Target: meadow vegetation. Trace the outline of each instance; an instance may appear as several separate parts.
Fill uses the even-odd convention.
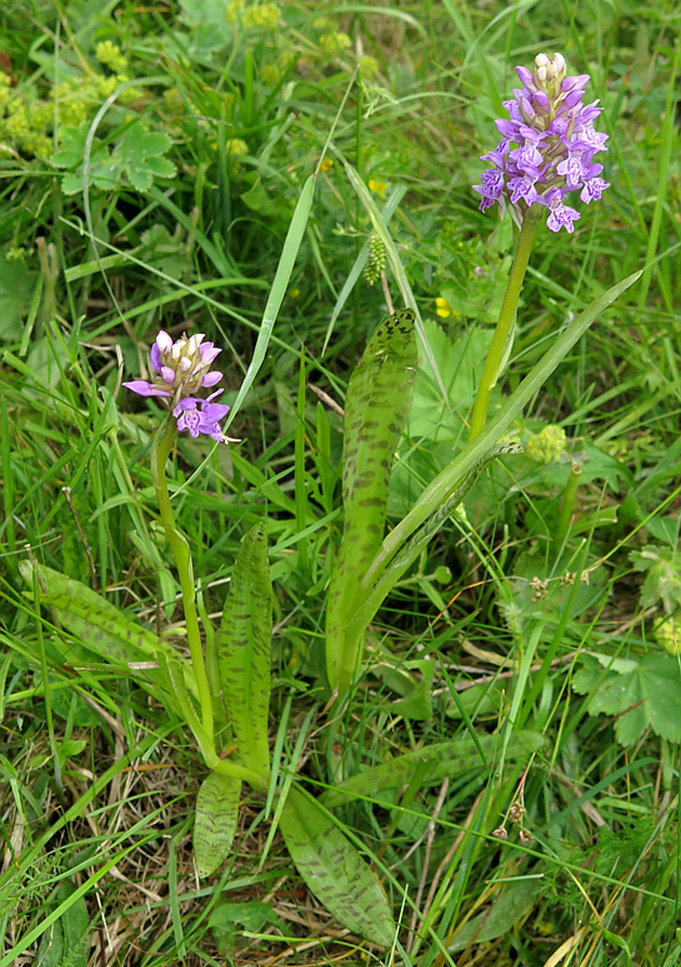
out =
[[[681,46],[681,8],[675,3],[528,2],[254,3],[243,0],[9,0],[0,7],[0,718],[0,818],[4,847],[0,886],[0,967],[392,964],[408,967],[671,967],[680,963],[681,509],[681,157],[677,107]],[[517,232],[474,192],[517,77],[542,52],[563,54],[571,75],[590,74],[586,102],[600,98],[605,192],[580,210],[571,233],[539,222],[507,350],[479,427],[471,417],[513,261]],[[183,432],[162,438],[163,397],[136,394],[121,384],[151,377],[149,355],[161,330],[161,349],[198,332],[217,347],[224,389],[213,417],[236,443]],[[386,392],[395,405],[389,486],[371,492],[379,517],[352,509],[354,465],[342,476],[344,407],[363,428],[375,380],[389,379],[385,316],[416,326],[396,350],[403,372]],[[374,535],[361,557],[342,544],[344,533]]]

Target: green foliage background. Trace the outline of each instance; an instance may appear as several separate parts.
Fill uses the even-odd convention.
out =
[[[554,963],[657,967],[678,964],[679,586],[681,340],[678,88],[680,11],[678,4],[522,3],[285,4],[187,0],[140,5],[127,0],[11,1],[0,9],[0,552],[0,819],[6,848],[0,890],[0,967],[23,955],[45,965],[255,963],[293,951],[297,962],[534,965]],[[333,814],[371,859],[402,929],[394,951],[363,947],[305,893],[257,794],[247,794],[232,854],[216,878],[197,887],[190,845],[194,801],[204,772],[175,713],[152,701],[136,674],[123,674],[61,628],[58,613],[35,614],[19,569],[27,556],[93,588],[171,646],[185,650],[178,586],[155,507],[147,450],[161,410],[119,388],[140,373],[157,330],[202,332],[224,348],[225,400],[234,405],[264,323],[268,297],[302,185],[318,171],[312,211],[262,364],[228,431],[243,441],[229,449],[182,437],[171,471],[177,520],[188,534],[208,613],[219,615],[241,538],[264,520],[275,589],[270,744],[282,782],[296,771],[314,795],[345,782],[354,793]],[[520,65],[555,49],[565,54],[572,74],[588,72],[610,137],[604,200],[584,209],[574,235],[539,233],[523,293],[513,353],[493,398],[494,413],[567,323],[612,285],[640,268],[644,276],[583,337],[512,429],[527,453],[497,461],[395,589],[370,628],[365,674],[345,717],[327,724],[323,651],[325,595],[342,531],[340,488],[341,418],[311,387],[342,406],[349,375],[386,308],[380,282],[345,285],[373,229],[342,164],[350,161],[383,214],[425,322],[414,403],[392,478],[389,512],[392,527],[465,441],[468,416],[508,273],[513,243],[511,225],[479,211],[473,191]],[[374,770],[437,741],[466,743],[455,774],[417,769],[403,786],[383,787]],[[534,735],[533,752],[512,746],[501,769],[495,736],[509,723]]]

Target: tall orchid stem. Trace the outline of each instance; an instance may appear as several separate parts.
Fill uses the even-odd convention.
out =
[[[167,485],[165,469],[169,454],[177,434],[176,421],[169,417],[164,425],[159,428],[154,441],[152,453],[152,474],[158,501],[160,513],[179,575],[189,646],[199,699],[203,729],[209,738],[212,746],[214,733],[212,699],[206,671],[197,612],[192,562],[187,540],[176,526]]]
[[[472,413],[469,435],[469,442],[475,439],[483,430],[486,423],[491,393],[498,376],[508,338],[512,328],[516,313],[518,300],[528,264],[537,224],[530,207],[522,224],[519,235],[513,263],[497,324],[488,353]]]

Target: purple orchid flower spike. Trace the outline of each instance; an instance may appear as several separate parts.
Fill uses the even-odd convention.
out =
[[[582,101],[589,74],[567,77],[564,57],[556,52],[552,61],[546,54],[539,54],[535,59],[533,72],[524,67],[515,68],[523,87],[513,91],[514,100],[504,101],[510,120],[500,119],[495,123],[503,138],[496,148],[481,158],[493,165],[482,173],[481,184],[472,187],[482,195],[481,211],[498,202],[502,217],[507,205],[516,224],[520,227],[531,208],[536,217],[544,207],[548,210],[547,226],[556,233],[563,227],[571,234],[580,214],[564,202],[571,191],[580,190],[580,200],[586,203],[599,199],[609,185],[601,176],[603,166],[593,161],[595,154],[608,149],[604,146],[608,136],[595,130],[592,124],[602,111],[598,101],[585,106]]]
[[[180,431],[187,429],[195,439],[202,433],[220,442],[235,442],[223,435],[219,423],[229,412],[229,405],[211,402],[223,391],[218,390],[206,399],[198,398],[194,395],[197,391],[214,387],[222,378],[221,371],[209,369],[221,350],[211,342],[203,342],[204,334],[184,335],[175,342],[167,332],[160,330],[151,349],[149,360],[152,374],[152,380],[135,380],[123,383],[126,388],[139,395],[146,397],[154,396],[167,399]]]

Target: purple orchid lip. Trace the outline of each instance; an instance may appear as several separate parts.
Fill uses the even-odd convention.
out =
[[[515,68],[523,87],[513,91],[514,99],[503,102],[510,119],[498,119],[495,123],[503,139],[495,149],[481,157],[494,166],[482,172],[481,183],[472,187],[483,197],[479,207],[483,211],[498,202],[502,218],[507,205],[516,224],[520,227],[530,207],[539,206],[548,209],[547,225],[553,233],[565,228],[570,234],[581,214],[565,203],[570,191],[579,191],[581,200],[587,204],[600,198],[609,185],[601,176],[603,166],[593,162],[594,155],[606,149],[607,135],[594,129],[593,124],[602,111],[598,101],[584,106],[582,100],[589,75],[566,76],[565,59],[558,53],[552,58],[540,53],[536,58],[533,72],[524,67]]]
[[[149,360],[152,380],[135,380],[123,383],[126,388],[143,397],[156,397],[168,399],[168,405],[177,421],[178,430],[188,430],[194,438],[205,435],[219,442],[229,442],[222,432],[219,422],[226,416],[230,409],[229,405],[212,402],[223,390],[218,389],[205,398],[195,396],[196,392],[202,389],[212,389],[222,378],[223,374],[217,370],[209,370],[210,366],[222,350],[211,342],[203,342],[204,334],[200,333],[187,337],[185,333],[180,339],[174,341],[166,331],[160,329],[151,348]]]

